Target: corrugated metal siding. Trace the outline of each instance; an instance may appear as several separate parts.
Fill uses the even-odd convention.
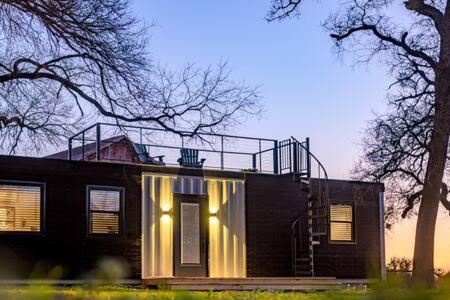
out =
[[[142,273],[143,278],[163,276],[173,276],[173,224],[172,217],[162,215],[162,211],[171,211],[173,204],[173,194],[208,195],[209,209],[214,215],[209,218],[209,271],[210,277],[245,277],[246,273],[245,224],[245,201],[244,184],[243,180],[227,179],[219,179],[188,176],[167,176],[159,174],[145,174],[143,180],[143,203],[142,254],[143,258]]]

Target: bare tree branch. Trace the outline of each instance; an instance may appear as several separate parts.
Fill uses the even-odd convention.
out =
[[[352,27],[345,31],[340,33],[333,33],[329,35],[335,39],[339,42],[347,38],[356,33],[363,31],[368,31],[370,32],[381,41],[387,42],[402,49],[409,55],[418,58],[422,59],[428,63],[433,69],[436,68],[436,61],[431,57],[422,51],[417,50],[412,48],[407,44],[406,39],[408,35],[408,32],[404,32],[401,37],[397,39],[392,36],[383,33],[378,29],[376,25],[370,24],[364,24],[362,20],[362,26]]]
[[[299,6],[302,0],[272,0],[271,8],[270,9],[266,17],[266,20],[270,22],[273,21],[277,20],[281,20],[292,16],[293,15],[297,15]]]
[[[162,128],[179,134],[222,131],[237,124],[250,114],[258,114],[260,110],[258,89],[241,82],[233,81],[226,63],[202,69],[190,64],[179,72],[170,72],[166,68],[153,64],[148,55],[147,28],[129,12],[129,0],[64,0],[60,1],[40,0],[35,1],[19,0],[0,0],[0,114],[3,118],[3,134],[12,135],[13,142],[0,145],[0,150],[20,145],[19,137],[23,137],[23,131],[46,131],[45,136],[55,134],[62,136],[70,129],[75,130],[81,121],[94,118],[111,119],[120,124],[128,122],[141,123],[153,123]],[[35,110],[39,107],[38,99],[52,99],[58,106],[53,117],[40,114],[42,124],[49,124],[48,117],[54,126],[25,126],[30,115],[25,113],[27,109]],[[64,106],[76,108],[70,110],[71,114],[66,114],[66,123],[72,125],[63,129],[56,126],[61,116],[59,109]],[[21,99],[34,99],[34,108],[18,105],[10,100],[14,97]],[[18,130],[7,130],[12,126]],[[32,123],[40,123],[35,118]],[[41,138],[45,135],[33,135]]]
[[[413,11],[417,12],[417,13],[428,17],[432,19],[434,22],[438,31],[440,31],[443,17],[443,13],[438,9],[432,5],[426,4],[424,0],[409,0],[404,2],[406,8]]]

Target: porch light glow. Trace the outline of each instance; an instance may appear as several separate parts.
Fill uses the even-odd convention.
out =
[[[165,222],[169,222],[171,220],[171,216],[168,214],[163,214],[161,218],[162,221]]]
[[[168,209],[164,210],[163,208],[162,213],[162,214],[161,218],[163,222],[167,222],[171,220],[173,214],[173,210],[172,209]]]

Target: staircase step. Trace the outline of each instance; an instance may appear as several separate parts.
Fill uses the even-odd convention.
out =
[[[313,231],[312,236],[325,236],[329,233],[325,232],[314,232]]]
[[[292,173],[294,174],[294,178],[295,182],[301,183],[303,184],[310,185],[310,181],[307,176],[309,175],[305,172],[298,172],[296,173]]]
[[[310,217],[315,218],[328,218],[328,214],[325,214],[315,215],[314,214]]]

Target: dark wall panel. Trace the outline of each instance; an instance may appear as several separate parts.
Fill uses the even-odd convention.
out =
[[[319,246],[315,246],[314,261],[316,272],[316,276],[333,276],[343,278],[355,278],[376,277],[380,276],[381,263],[380,258],[380,234],[379,211],[379,195],[383,190],[383,186],[379,184],[366,183],[346,181],[329,180],[330,194],[330,201],[351,201],[354,205],[354,212],[355,242],[347,244],[343,243],[333,243],[329,241],[328,237],[322,237]]]
[[[0,156],[0,180],[45,182],[46,186],[45,229],[42,235],[0,233],[0,278],[43,278],[54,266],[61,266],[65,272],[65,278],[79,278],[94,268],[97,262],[104,257],[115,257],[124,260],[130,268],[130,278],[140,278],[141,266],[141,172],[165,172],[184,175],[209,176],[242,177],[243,173],[218,172],[109,163],[87,162]],[[247,276],[292,276],[291,267],[291,251],[290,228],[292,223],[298,216],[303,215],[302,227],[307,229],[307,193],[302,191],[299,183],[294,182],[292,176],[261,175],[249,173],[245,175],[246,185],[246,228],[247,250]],[[351,278],[361,278],[373,273],[379,272],[380,266],[379,210],[378,203],[381,185],[342,181],[330,181],[330,199],[335,200],[352,200],[355,204],[356,244],[329,244],[326,237],[316,249],[315,256],[316,276],[333,276]],[[120,186],[125,188],[125,217],[124,235],[120,237],[96,238],[87,236],[86,185]]]
[[[246,221],[247,255],[247,276],[252,277],[291,276],[291,249],[290,228],[293,221],[300,215],[305,213],[307,208],[307,193],[301,192],[299,184],[294,182],[292,176],[277,176],[253,174],[247,174],[246,179]],[[305,215],[303,228],[306,228],[307,220]]]
[[[276,176],[252,174],[248,174],[246,178],[247,252],[247,270],[248,276],[292,276],[291,265],[291,245],[290,226],[297,216],[301,215],[305,216],[302,223],[304,238],[307,242],[307,193],[300,191],[300,184],[294,182],[291,176]],[[379,276],[381,263],[380,258],[379,194],[383,185],[358,182],[329,180],[330,201],[352,201],[355,206],[355,243],[347,244],[338,244],[330,243],[327,236],[321,238],[320,245],[316,246],[314,254],[315,276],[329,276],[341,278],[363,278]]]
[[[51,269],[57,266],[62,266],[66,278],[80,278],[95,267],[99,260],[106,257],[113,257],[123,260],[129,266],[130,278],[140,278],[140,257],[141,246],[140,242],[141,226],[141,176],[140,168],[134,166],[106,163],[72,162],[57,160],[0,156],[0,180],[29,181],[44,182],[46,186],[44,229],[42,234],[26,234],[0,233],[0,278],[41,278],[46,276]],[[94,185],[117,186],[125,188],[125,204],[124,235],[119,237],[87,237],[86,185]]]

